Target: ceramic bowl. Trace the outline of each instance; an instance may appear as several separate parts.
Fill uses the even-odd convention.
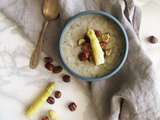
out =
[[[67,71],[72,75],[80,79],[81,80],[89,81],[104,80],[109,78],[116,74],[121,69],[125,62],[128,54],[128,38],[125,30],[121,23],[114,17],[110,14],[105,12],[97,11],[84,11],[86,12],[82,12],[72,17],[68,20],[64,26],[62,31],[61,34],[59,42],[59,51],[60,59],[62,63],[62,64]],[[118,62],[118,64],[110,73],[106,73],[105,75],[98,77],[85,77],[78,74],[74,72],[75,71],[71,69],[70,66],[67,65],[64,60],[63,55],[63,51],[61,46],[63,42],[64,34],[67,30],[68,27],[72,25],[73,21],[82,16],[86,16],[84,15],[100,15],[106,17],[106,18],[112,20],[116,25],[117,23],[118,28],[120,29],[122,34],[123,34],[124,38],[123,43],[124,41],[124,48],[123,48],[121,56]]]

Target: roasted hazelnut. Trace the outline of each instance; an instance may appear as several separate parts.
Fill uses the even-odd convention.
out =
[[[64,69],[60,66],[54,66],[54,68],[52,70],[53,73],[59,73]]]
[[[48,116],[44,116],[44,118],[43,116],[41,120],[49,120]]]
[[[71,102],[68,106],[69,110],[71,111],[75,111],[77,107],[77,105],[73,102]]]
[[[46,63],[45,66],[46,69],[50,71],[52,71],[54,67],[54,65],[50,63]]]
[[[65,74],[64,76],[63,74],[63,81],[66,82],[70,82],[71,77],[69,75]]]
[[[100,37],[102,35],[101,31],[97,30],[94,30],[97,37]]]
[[[54,60],[50,57],[44,57],[44,62],[47,63],[52,63],[53,61]]]
[[[84,61],[88,60],[90,53],[89,51],[84,51],[80,53],[79,56],[78,56],[80,61]]]
[[[54,95],[56,99],[57,98],[60,98],[62,95],[63,94],[59,91],[55,91]]]
[[[149,42],[153,44],[158,42],[158,39],[154,36],[152,35],[147,38]]]
[[[55,99],[54,98],[50,96],[49,98],[48,96],[47,102],[50,104],[54,104],[55,103]]]
[[[85,50],[89,50],[87,51],[91,50],[91,46],[90,43],[85,43],[87,42],[83,43],[82,47],[82,51]]]

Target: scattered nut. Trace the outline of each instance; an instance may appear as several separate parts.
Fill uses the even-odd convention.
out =
[[[75,111],[77,107],[77,105],[73,102],[71,102],[68,106],[69,110],[71,111]]]
[[[97,37],[100,37],[102,35],[101,31],[97,30],[94,30]]]
[[[45,64],[45,68],[50,71],[52,71],[54,67],[54,65],[48,62],[48,63]]]
[[[79,54],[78,56],[80,61],[84,61],[88,60],[90,52],[88,51],[84,51],[80,53]]]
[[[63,81],[66,82],[70,82],[71,77],[69,75],[65,74],[63,77]]]
[[[59,73],[64,69],[60,66],[54,66],[54,68],[52,70],[53,73]]]
[[[55,99],[54,98],[50,96],[49,98],[48,96],[47,102],[50,104],[54,104],[55,103]]]
[[[53,61],[54,60],[50,57],[44,57],[44,62],[47,63],[52,63]]]
[[[55,95],[54,93],[55,98],[60,98],[62,95],[63,94],[59,91],[55,91]]]
[[[44,118],[43,116],[41,120],[49,120],[48,116],[44,116]]]
[[[147,38],[149,42],[153,44],[158,42],[158,39],[154,36],[152,35]]]
[[[85,43],[87,42],[83,43],[82,48],[81,46],[82,50],[91,50],[91,46],[90,43]]]

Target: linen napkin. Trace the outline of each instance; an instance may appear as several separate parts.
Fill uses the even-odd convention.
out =
[[[138,34],[139,34],[140,21],[141,15],[140,9],[133,4],[135,3],[131,0],[120,0],[116,1],[110,1],[112,8],[110,12],[119,19],[125,28],[127,32],[129,40],[129,52],[127,61],[121,71],[115,76],[108,80],[104,81],[96,82],[92,84],[92,91],[94,98],[101,119],[110,120],[159,120],[160,101],[159,94],[156,88],[156,81],[160,79],[157,76],[157,72],[151,61],[147,56],[140,44],[139,38]],[[107,0],[105,5],[103,2],[104,7],[103,10],[107,11],[109,5]]]
[[[135,6],[132,0],[82,0],[81,1],[77,0],[59,0],[61,8],[61,14],[60,19],[55,22],[49,27],[49,31],[59,28],[59,20],[63,22],[70,17],[77,13],[81,11],[90,10],[100,10],[108,12],[118,18],[125,28],[127,32],[129,39],[129,53],[127,61],[122,70],[115,76],[109,80],[103,81],[99,81],[92,84],[91,93],[92,91],[92,97],[95,104],[96,110],[99,116],[99,119],[104,120],[109,120],[107,119],[116,120],[159,120],[159,114],[160,106],[159,102],[160,100],[158,91],[155,87],[158,80],[157,76],[157,72],[152,64],[152,61],[147,57],[142,48],[140,44],[138,33],[139,33],[140,19],[141,17],[139,8]],[[25,21],[25,17],[19,24],[25,24],[25,28],[30,28],[26,25],[33,25],[28,22],[39,21],[35,24],[33,29],[36,31],[30,31],[27,29],[23,30],[32,38],[37,38],[38,34],[32,34],[38,32],[42,23],[42,16],[38,16],[33,10],[33,14],[35,14],[34,20],[32,19]],[[11,8],[4,12],[13,18],[18,22],[21,18],[20,12],[16,12],[19,17],[15,18]],[[47,35],[50,37],[56,37],[57,33],[56,31],[55,33]],[[32,3],[37,4],[35,3],[41,4],[36,0]],[[19,0],[19,4],[21,3]],[[33,2],[29,2],[30,4]],[[18,11],[18,9],[14,8]]]
[[[73,0],[61,0],[62,9],[63,13],[62,16],[67,17],[63,15],[71,16],[79,12],[84,10],[93,9],[105,11],[110,13],[119,19],[119,20],[123,25],[127,32],[129,40],[129,53],[128,58],[124,66],[120,72],[115,76],[105,81],[101,81],[93,82],[91,88],[93,100],[96,106],[96,109],[99,115],[99,119],[104,120],[144,120],[156,120],[160,119],[159,117],[160,103],[159,95],[155,88],[155,82],[158,78],[156,76],[156,71],[151,61],[143,50],[140,44],[139,37],[139,30],[140,26],[141,12],[139,8],[135,6],[133,0],[102,0],[98,7],[91,1],[86,1],[76,2]]]

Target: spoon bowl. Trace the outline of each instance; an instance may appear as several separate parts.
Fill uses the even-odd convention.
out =
[[[58,14],[59,16],[59,8],[58,1],[56,0],[44,0],[43,5],[42,13],[45,19],[47,19],[49,21],[54,19],[57,18]]]

